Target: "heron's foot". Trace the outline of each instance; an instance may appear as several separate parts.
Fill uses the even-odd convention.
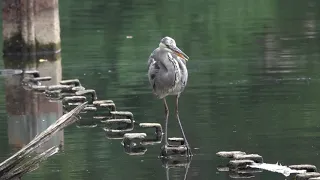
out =
[[[192,150],[191,152],[191,147],[190,147],[188,142],[185,138],[185,145],[187,149],[186,155],[189,157],[192,157],[193,155]]]
[[[193,154],[189,145],[187,146],[187,150],[186,154],[188,157],[192,157],[193,155]]]
[[[161,149],[161,156],[165,156],[163,157],[167,156],[168,152],[168,147],[171,146],[167,143],[163,144],[165,145],[162,145],[160,149]]]

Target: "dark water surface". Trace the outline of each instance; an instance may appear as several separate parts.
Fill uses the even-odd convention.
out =
[[[216,167],[226,162],[214,155],[220,150],[241,150],[262,155],[265,162],[274,163],[279,162],[286,165],[304,163],[313,164],[320,167],[319,159],[320,143],[320,78],[319,74],[320,40],[320,3],[315,0],[301,0],[267,1],[259,0],[237,1],[226,0],[206,1],[154,1],[144,0],[120,2],[115,0],[107,1],[102,0],[90,1],[62,0],[60,4],[60,13],[62,48],[62,79],[78,78],[84,87],[96,89],[99,99],[113,99],[118,110],[131,111],[137,122],[163,122],[164,113],[162,101],[153,97],[147,79],[147,58],[162,37],[167,35],[173,37],[181,49],[189,55],[190,59],[188,63],[189,75],[188,85],[180,100],[180,114],[186,134],[195,154],[188,171],[187,179],[230,179],[228,174],[216,171]],[[22,179],[62,179],[124,179],[155,180],[166,179],[165,169],[158,158],[160,145],[150,146],[144,156],[130,156],[125,154],[119,140],[107,139],[101,127],[80,129],[73,125],[63,131],[64,151],[50,158],[38,169]],[[0,88],[0,159],[4,160],[16,150],[9,139],[18,134],[29,136],[30,127],[12,131],[9,121],[17,121],[9,113],[15,110],[6,108],[5,88]],[[169,137],[181,136],[175,116],[170,116],[169,127]],[[256,175],[256,179],[286,179],[282,174],[264,172]],[[184,168],[170,170],[170,179],[184,179]],[[59,115],[53,113],[41,118],[45,123],[38,125],[37,129],[53,122]],[[47,115],[53,109],[61,114],[61,106],[57,105],[46,110]],[[169,105],[173,113],[173,99],[169,98]],[[4,87],[4,78],[0,76],[0,85]],[[26,114],[24,121],[31,118]]]

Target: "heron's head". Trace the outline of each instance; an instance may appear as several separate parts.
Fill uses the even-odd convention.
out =
[[[159,47],[170,51],[171,52],[175,53],[178,56],[182,58],[187,61],[188,61],[189,57],[181,50],[176,46],[176,43],[174,39],[170,37],[166,36],[167,37],[162,38],[160,41]]]

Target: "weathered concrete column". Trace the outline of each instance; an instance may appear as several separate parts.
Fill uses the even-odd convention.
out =
[[[48,82],[44,82],[41,84],[48,85],[58,84],[61,79],[60,34],[59,12],[58,7],[58,0],[2,0],[3,26],[3,47],[4,63],[5,69],[21,69],[30,70],[37,69],[41,76],[51,76],[52,80]],[[13,76],[5,77],[6,107],[8,118],[8,132],[9,144],[19,148],[30,142],[35,136],[43,131],[63,114],[61,102],[49,102],[47,98],[42,94],[38,94],[24,89],[21,84],[22,77],[18,74]],[[43,146],[38,149],[39,153],[55,145],[63,145],[63,131],[61,131]]]
[[[4,43],[3,50],[4,56],[9,55],[30,55],[30,54],[40,56],[45,53],[46,54],[60,51],[60,30],[59,13],[58,0],[2,0],[3,24],[3,37]]]

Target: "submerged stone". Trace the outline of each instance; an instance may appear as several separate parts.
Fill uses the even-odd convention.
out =
[[[245,179],[254,178],[255,176],[253,174],[249,173],[240,173],[236,171],[232,171],[229,173],[229,177],[234,179],[238,179],[242,178]]]

